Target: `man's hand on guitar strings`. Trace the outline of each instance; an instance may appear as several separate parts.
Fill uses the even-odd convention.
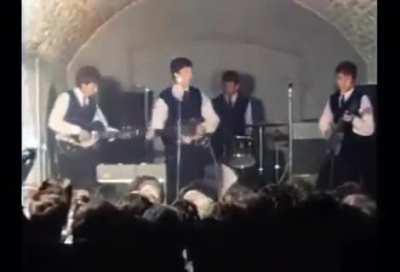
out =
[[[82,129],[79,135],[79,141],[82,142],[90,140],[91,136],[91,134],[87,131],[83,129]]]
[[[348,111],[346,111],[343,116],[343,118],[342,116],[343,121],[348,122],[352,122],[352,121],[354,117],[355,116]]]

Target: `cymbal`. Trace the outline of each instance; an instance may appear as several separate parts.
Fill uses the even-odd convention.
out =
[[[246,127],[278,127],[287,126],[287,123],[274,123],[258,122],[260,123],[250,124],[246,125]]]

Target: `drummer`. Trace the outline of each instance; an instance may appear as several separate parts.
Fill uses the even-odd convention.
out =
[[[222,78],[222,93],[212,100],[215,111],[219,117],[220,121],[218,128],[212,137],[212,144],[217,160],[221,161],[222,160],[228,158],[231,154],[233,146],[233,141],[235,136],[244,136],[250,132],[246,130],[246,125],[252,124],[252,113],[251,104],[248,98],[239,93],[240,86],[239,73],[232,70],[228,70],[223,73]]]

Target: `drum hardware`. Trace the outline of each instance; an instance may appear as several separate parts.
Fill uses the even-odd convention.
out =
[[[251,136],[235,136],[234,141],[234,143],[233,152],[228,164],[232,167],[237,169],[242,170],[252,167],[256,164],[256,160],[252,154],[252,142],[253,140]]]
[[[283,127],[288,125],[285,123],[270,123],[268,124],[264,122],[259,122],[261,123],[250,124],[252,125],[247,125],[247,127],[251,127],[257,129],[258,133],[258,146],[259,164],[258,171],[259,175],[263,175],[264,171],[264,136],[265,128],[270,127]],[[277,177],[280,167],[278,164],[279,154],[278,156],[278,151],[275,145],[275,140],[274,138],[275,154],[275,162],[274,166],[275,170],[275,176],[277,180]]]

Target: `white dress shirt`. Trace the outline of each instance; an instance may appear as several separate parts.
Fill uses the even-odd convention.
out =
[[[206,133],[213,133],[216,129],[219,123],[219,117],[215,112],[211,102],[209,98],[201,92],[202,99],[201,110],[202,117],[204,118],[204,122],[202,124],[205,129]],[[150,123],[150,131],[154,133],[154,130],[160,130],[164,129],[166,121],[168,117],[168,106],[162,98],[158,98],[155,103],[153,107],[152,114],[152,119]],[[177,90],[174,87],[172,90],[173,96],[179,100],[183,100],[182,99],[184,92]],[[150,132],[148,138],[151,138],[154,134]]]
[[[66,92],[59,94],[56,100],[53,108],[50,114],[48,125],[50,129],[54,131],[59,134],[66,135],[77,135],[81,133],[82,128],[79,126],[66,121],[64,119],[68,109],[70,100],[70,95]],[[104,125],[107,130],[114,130],[113,128],[109,127],[106,119],[100,108],[96,104],[96,111],[94,116],[93,121],[100,121]],[[83,95],[80,89],[76,87],[73,90],[74,95],[76,96],[81,106],[88,105],[89,99]]]
[[[374,133],[375,127],[372,106],[370,100],[367,95],[363,95],[361,98],[359,113],[360,113],[361,117],[355,116],[352,121],[353,128],[353,132],[361,136],[370,136]],[[328,138],[332,131],[332,126],[334,122],[333,114],[330,107],[330,102],[328,98],[328,100],[319,121],[319,127],[321,132],[324,137]],[[354,90],[354,88],[344,94],[344,102],[350,97]],[[339,104],[341,98],[342,94],[339,98]]]

